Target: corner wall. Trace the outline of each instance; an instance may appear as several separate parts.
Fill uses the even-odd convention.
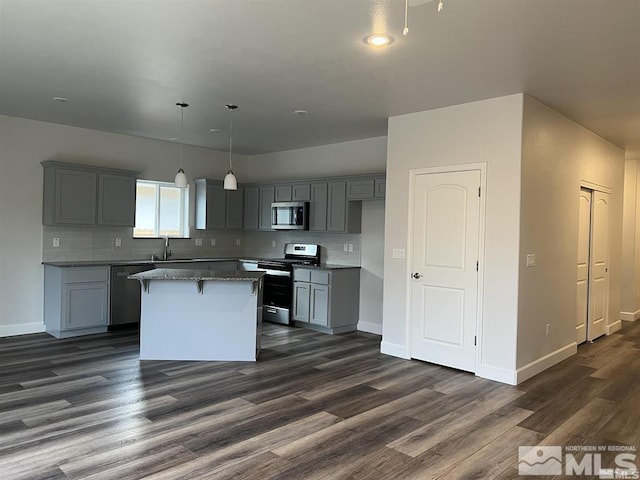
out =
[[[43,331],[43,268],[41,264],[43,234],[42,217],[42,188],[43,176],[40,162],[47,159],[136,170],[141,171],[140,178],[156,180],[172,181],[178,166],[178,146],[174,143],[102,132],[0,115],[0,336],[13,335]],[[227,158],[225,153],[184,145],[184,168],[191,180],[197,176],[223,179],[227,166]],[[246,176],[246,157],[240,156],[233,161],[239,178]]]
[[[610,287],[608,332],[619,328],[621,276],[623,175],[624,153],[618,148],[532,98],[524,96],[524,111],[522,159],[519,262],[517,367],[519,382],[576,352],[576,315],[579,195],[581,180],[611,188],[610,260],[609,279]],[[536,254],[536,266],[526,268],[526,254]],[[546,336],[546,324],[550,324],[550,335]]]
[[[627,152],[625,156],[624,179],[622,250],[622,274],[620,320],[634,321],[640,318],[640,255],[638,251],[640,239],[640,222],[637,217],[640,212],[640,154],[635,152]]]
[[[521,157],[523,94],[519,94],[482,101],[389,118],[387,169],[387,185],[385,221],[383,335],[382,352],[401,357],[410,358],[408,296],[410,251],[405,259],[392,259],[392,249],[407,249],[408,242],[409,176],[411,170],[429,167],[481,163],[487,163],[485,246],[484,258],[480,259],[485,294],[481,297],[481,327],[479,332],[480,360],[476,374],[508,383],[515,383],[518,300],[518,275]]]

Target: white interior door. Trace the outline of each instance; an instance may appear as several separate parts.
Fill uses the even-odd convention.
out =
[[[591,250],[590,259],[589,306],[589,313],[587,331],[587,340],[592,340],[606,333],[606,326],[608,322],[609,278],[608,272],[609,264],[609,235],[610,213],[610,194],[598,191],[593,191],[592,198]]]
[[[588,189],[582,188],[580,192],[579,207],[579,225],[578,248],[577,277],[577,308],[576,331],[576,342],[579,344],[585,342],[587,338],[588,305],[589,301],[589,274],[590,252],[591,218],[591,201],[592,191]]]
[[[412,267],[411,308],[411,357],[418,359],[467,371],[475,371],[475,338],[476,332],[478,277],[477,266],[479,245],[480,198],[480,170],[427,174],[415,176],[413,199],[414,209],[411,263]]]

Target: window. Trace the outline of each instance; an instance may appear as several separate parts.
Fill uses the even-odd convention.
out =
[[[189,234],[188,221],[188,187],[183,189],[175,187],[173,183],[144,180],[137,180],[136,189],[136,222],[133,234],[134,238],[180,237],[187,238]]]

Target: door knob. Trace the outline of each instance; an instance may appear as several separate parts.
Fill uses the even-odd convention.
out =
[[[422,278],[422,275],[419,273],[417,272],[412,275],[412,276],[414,279],[418,279]]]

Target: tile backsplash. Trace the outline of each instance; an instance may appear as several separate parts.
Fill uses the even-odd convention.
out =
[[[274,258],[283,257],[284,243],[316,243],[321,245],[321,258],[323,262],[359,266],[361,261],[360,252],[361,243],[360,234],[335,234],[312,232],[281,231],[277,232],[225,231],[210,231],[192,230],[192,237],[188,239],[170,239],[170,248],[173,258],[199,258],[256,257]],[[43,226],[42,261],[134,260],[149,260],[153,254],[162,255],[164,239],[132,239],[132,227],[57,227]],[[59,247],[53,247],[55,237],[59,240]],[[196,239],[201,240],[202,245],[196,246]],[[116,247],[116,239],[120,239],[121,245]],[[344,251],[351,246],[353,251]]]

